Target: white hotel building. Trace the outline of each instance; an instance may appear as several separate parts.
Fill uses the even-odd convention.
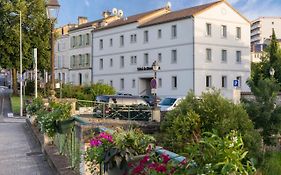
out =
[[[220,89],[224,96],[232,99],[233,93],[233,80],[239,79],[239,88],[243,91],[249,91],[246,81],[250,74],[250,24],[248,20],[237,12],[230,4],[225,1],[216,2],[181,10],[172,12],[168,6],[164,8],[120,19],[106,25],[96,28],[93,33],[93,83],[101,82],[115,87],[117,91],[129,93],[136,95],[150,94],[150,82],[153,77],[153,70],[144,70],[150,67],[155,60],[161,68],[157,73],[157,95],[162,96],[185,96],[189,90],[193,90],[197,96],[211,88]]]

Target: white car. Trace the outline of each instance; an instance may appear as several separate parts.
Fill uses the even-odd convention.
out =
[[[169,111],[174,109],[183,99],[182,97],[167,97],[163,99],[162,99],[159,104],[158,106],[160,109],[160,111]]]

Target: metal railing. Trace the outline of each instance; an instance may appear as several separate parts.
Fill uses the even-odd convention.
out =
[[[77,102],[77,110],[79,110],[79,115],[83,116],[84,115],[91,116],[97,118],[105,118],[112,119],[129,120],[147,121],[151,120],[152,114],[152,110],[150,106],[142,105],[123,105],[111,103],[105,103],[93,101],[79,100]]]

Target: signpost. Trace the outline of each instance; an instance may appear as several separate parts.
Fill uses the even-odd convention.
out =
[[[156,94],[156,92],[157,82],[155,78],[153,78],[152,80],[151,78],[150,84],[151,88],[151,92],[152,94]]]

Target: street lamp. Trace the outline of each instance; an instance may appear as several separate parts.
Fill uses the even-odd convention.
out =
[[[22,118],[23,114],[23,83],[22,68],[22,15],[20,10],[19,13],[20,14],[18,14],[14,12],[13,12],[9,15],[14,16],[19,16],[20,20],[19,28],[20,32],[20,73],[19,71],[20,77],[20,115]]]
[[[157,82],[156,84],[157,80],[157,71],[159,70],[159,66],[157,62],[158,61],[154,61],[152,65],[152,68],[154,73],[154,77],[152,83],[153,81],[153,83],[152,87],[155,88],[154,95],[154,108],[158,107],[157,106],[157,93],[156,88],[157,90]]]
[[[58,0],[48,0],[48,3],[47,1],[46,6],[47,16],[51,23],[51,90],[53,94],[51,95],[54,95],[55,83],[54,63],[54,25],[57,19],[60,7]]]

